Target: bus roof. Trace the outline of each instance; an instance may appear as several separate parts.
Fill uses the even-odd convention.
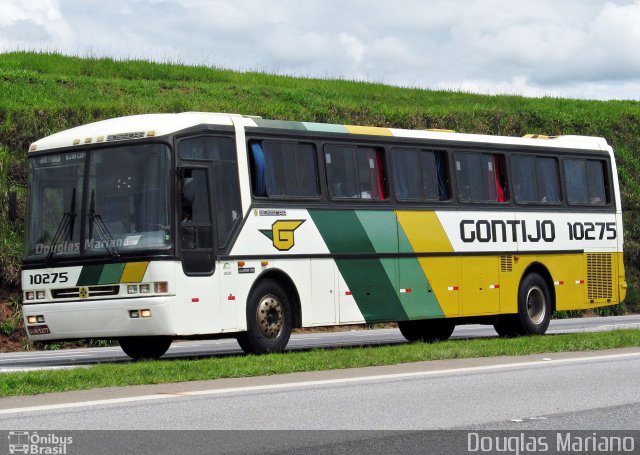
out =
[[[538,146],[567,149],[611,150],[604,138],[572,135],[550,137],[539,135],[530,135],[523,137],[484,135],[448,132],[440,130],[414,130],[319,123],[270,120],[249,116],[242,116],[238,114],[216,113],[185,112],[170,114],[144,114],[110,119],[84,125],[56,133],[34,142],[30,148],[30,152],[40,151],[86,144],[102,143],[162,136],[200,125],[217,125],[234,126],[234,120],[248,128],[265,128],[316,132],[321,133],[335,133],[382,136],[476,143],[490,143],[507,145]]]

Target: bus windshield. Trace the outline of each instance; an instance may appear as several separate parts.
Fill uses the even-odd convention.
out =
[[[28,250],[28,257],[50,260],[54,258],[87,255],[101,255],[110,254],[114,257],[139,250],[168,249],[171,243],[169,209],[169,148],[164,144],[141,144],[73,152],[53,153],[35,157],[30,160],[31,180]]]

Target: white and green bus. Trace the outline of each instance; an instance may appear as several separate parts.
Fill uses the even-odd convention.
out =
[[[235,337],[246,353],[284,351],[293,328],[396,321],[407,340],[445,340],[459,323],[492,323],[501,336],[545,333],[553,311],[609,306],[624,300],[623,236],[619,184],[612,149],[603,138],[570,136],[521,138],[271,120],[233,114],[183,113],[132,116],[101,121],[54,134],[34,143],[29,149],[30,189],[27,248],[22,275],[25,325],[32,340],[116,339],[131,358],[162,357],[174,339]]]

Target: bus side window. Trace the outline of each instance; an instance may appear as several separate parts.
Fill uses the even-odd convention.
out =
[[[409,148],[395,148],[390,151],[393,166],[394,186],[396,196],[398,200],[415,201],[449,200],[448,180],[449,182],[446,163],[446,154],[442,152]]]
[[[511,166],[514,183],[514,187],[515,199],[517,203],[530,203],[553,204],[561,202],[561,198],[558,174],[558,167],[556,159],[551,157],[529,156],[513,156],[511,160]]]
[[[458,192],[460,200],[464,202],[507,202],[506,181],[503,162],[504,158],[501,154],[497,154],[466,152],[459,152],[455,154],[455,159],[457,183]]]
[[[265,178],[266,192],[269,197],[302,198],[318,198],[319,192],[317,166],[315,148],[313,144],[288,141],[263,141],[261,145],[265,159]]]
[[[607,195],[604,162],[599,160],[573,159],[566,159],[564,162],[564,171],[567,190],[567,199],[570,204],[606,205],[609,201]]]
[[[360,147],[345,145],[330,144],[325,146],[325,164],[330,196],[334,198],[365,199],[380,200],[386,198],[386,176],[384,172],[383,150],[372,147]]]

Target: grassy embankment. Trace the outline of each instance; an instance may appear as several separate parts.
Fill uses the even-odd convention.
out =
[[[592,351],[636,346],[640,346],[640,330],[619,330],[611,332],[540,336],[515,339],[498,339],[453,340],[432,344],[415,343],[389,346],[296,352],[263,356],[240,356],[211,358],[195,360],[147,361],[123,364],[105,364],[69,370],[45,371],[1,374],[0,396],[26,395],[103,387],[219,379],[335,369],[373,366],[442,359],[507,356],[570,351]]]
[[[640,158],[640,103],[627,101],[604,102],[548,98],[532,99],[515,96],[488,96],[398,88],[375,84],[344,81],[291,78],[254,73],[239,73],[225,70],[135,61],[118,62],[108,59],[78,59],[51,54],[9,53],[0,55],[0,292],[0,302],[0,350],[9,345],[31,347],[21,335],[20,318],[14,316],[16,301],[9,301],[7,291],[14,291],[19,284],[19,265],[22,252],[23,222],[11,224],[7,221],[7,194],[10,189],[19,190],[22,204],[20,212],[24,217],[24,186],[26,182],[26,150],[32,141],[63,129],[106,118],[140,113],[194,111],[232,112],[262,116],[266,118],[407,128],[444,128],[463,132],[520,136],[527,133],[592,135],[606,137],[616,150],[625,211],[625,243],[628,281],[630,285],[627,301],[623,304],[599,310],[601,314],[620,314],[640,308],[637,264],[640,257]]]

